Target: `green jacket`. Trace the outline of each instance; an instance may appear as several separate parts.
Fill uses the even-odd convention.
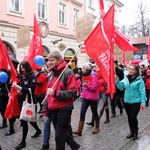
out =
[[[119,79],[116,79],[116,86],[120,89],[124,88],[125,89],[124,98],[124,102],[127,103],[131,104],[136,103],[141,103],[142,106],[145,106],[147,98],[146,97],[145,85],[143,80],[140,76],[138,77],[133,81],[130,84],[128,79],[126,76],[123,80],[119,81]]]

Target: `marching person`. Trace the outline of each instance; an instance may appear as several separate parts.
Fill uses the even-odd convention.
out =
[[[6,133],[5,136],[9,136],[15,133],[14,126],[14,122],[17,120],[15,119],[19,117],[17,116],[15,116],[13,117],[7,120],[9,120],[9,129]],[[19,62],[15,57],[14,55],[10,55],[10,58],[16,71],[17,71],[17,69]],[[19,78],[19,75],[16,77]],[[12,85],[12,83],[9,84]],[[18,72],[17,73],[18,75]]]
[[[117,105],[120,111],[120,115],[122,115],[123,111],[123,106],[121,102],[121,98],[123,97],[123,93],[124,93],[122,89],[118,89],[116,86],[116,92],[114,94],[113,98],[111,100],[111,110],[112,116],[110,117],[114,118],[116,115],[116,105]],[[120,78],[118,79],[121,80],[125,77],[124,76],[123,72],[120,68],[119,70],[118,62],[116,59],[114,62],[115,67],[115,71],[116,75]]]
[[[10,86],[10,85],[9,81],[10,77],[6,83],[4,83],[0,82],[0,111],[2,118],[2,124],[0,125],[0,129],[2,129],[7,127],[7,119],[4,118],[4,114],[6,109],[9,97],[8,97]],[[5,70],[0,70],[3,71],[9,76],[9,72]]]
[[[97,109],[97,104],[99,92],[98,91],[98,78],[95,72],[93,71],[92,73],[92,65],[89,63],[85,63],[83,66],[82,83],[82,101],[80,113],[80,119],[78,125],[78,129],[72,133],[81,136],[84,124],[85,118],[86,113],[89,106],[91,107],[92,114],[94,119],[95,127],[93,131],[93,134],[95,134],[99,132],[100,130],[99,125],[100,123],[98,114]]]
[[[13,82],[13,87],[18,91],[20,91],[19,100],[21,110],[22,108],[23,102],[25,101],[26,97],[27,94],[28,96],[28,102],[31,103],[31,96],[29,90],[30,87],[34,103],[36,103],[35,100],[34,92],[36,83],[36,79],[34,73],[33,75],[32,69],[28,61],[23,61],[20,63],[19,70],[20,78],[20,82],[18,84],[14,83]],[[22,132],[22,138],[21,142],[17,147],[16,145],[16,150],[19,150],[25,147],[26,147],[26,139],[28,132],[28,122],[26,121],[20,120],[21,122],[21,127],[23,127]],[[39,136],[42,133],[38,126],[36,122],[30,122],[30,124],[34,127],[36,131],[34,135],[32,136],[31,137],[31,138],[35,138]]]
[[[37,103],[39,103],[40,107],[40,111],[39,109],[38,114],[41,114],[42,112],[41,113],[42,109],[42,102],[46,95],[47,87],[47,76],[45,72],[43,70],[42,72],[42,67],[38,66],[40,67],[37,67],[34,71],[36,78],[36,85],[34,93],[35,94]]]
[[[135,65],[131,64],[129,70],[129,75],[127,75],[124,79],[120,81],[119,79],[120,78],[116,76],[116,84],[119,89],[125,88],[124,99],[124,105],[128,118],[128,122],[130,130],[130,134],[126,136],[127,139],[132,138],[134,141],[138,139],[138,121],[137,116],[141,108],[142,110],[145,108],[146,102],[146,95],[144,82],[142,78],[139,73],[139,67]]]
[[[48,104],[48,108],[50,112],[50,116],[55,129],[56,150],[65,150],[65,143],[67,140],[67,143],[70,147],[73,150],[78,150],[81,146],[73,140],[70,123],[71,119],[71,115],[73,107],[74,97],[75,97],[77,92],[75,75],[74,75],[73,71],[69,68],[67,66],[66,62],[63,60],[61,55],[59,51],[53,51],[48,55],[48,59],[52,68],[53,74],[53,76],[50,82],[48,82],[48,86],[47,93],[48,97],[47,98]],[[67,133],[69,132],[70,134]]]

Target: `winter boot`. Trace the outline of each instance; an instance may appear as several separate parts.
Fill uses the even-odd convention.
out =
[[[134,136],[133,134],[132,140],[134,141],[138,139],[138,129],[134,129],[133,132],[134,130]]]
[[[45,144],[47,145],[43,144],[41,149],[39,150],[49,150],[49,144]]]
[[[132,138],[134,136],[134,132],[133,129],[130,129],[130,133],[125,137],[128,139]]]
[[[76,131],[73,131],[73,134],[77,134],[78,136],[82,136],[82,132],[84,124],[84,122],[83,121],[79,121],[78,128]]]
[[[110,122],[109,115],[109,108],[107,106],[105,109],[106,117],[106,119],[104,123],[105,124],[109,123]]]
[[[100,121],[98,120],[93,123],[95,123],[95,127],[93,131],[93,134],[95,134],[99,132],[100,130],[99,125],[100,127]]]

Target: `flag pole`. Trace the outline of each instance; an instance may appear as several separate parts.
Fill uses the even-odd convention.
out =
[[[74,55],[67,64],[66,66],[57,79],[53,85],[52,88],[54,88],[54,87],[57,83],[65,71],[66,69],[74,58],[77,54],[79,52],[80,48],[79,48]],[[41,104],[43,104],[47,98],[48,96],[47,94]],[[84,45],[82,44],[80,47],[82,47]]]

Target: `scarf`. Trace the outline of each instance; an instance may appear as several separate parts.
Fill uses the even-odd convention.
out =
[[[137,74],[133,74],[135,75],[128,75],[127,77],[129,81],[129,83],[133,82],[139,75]]]

